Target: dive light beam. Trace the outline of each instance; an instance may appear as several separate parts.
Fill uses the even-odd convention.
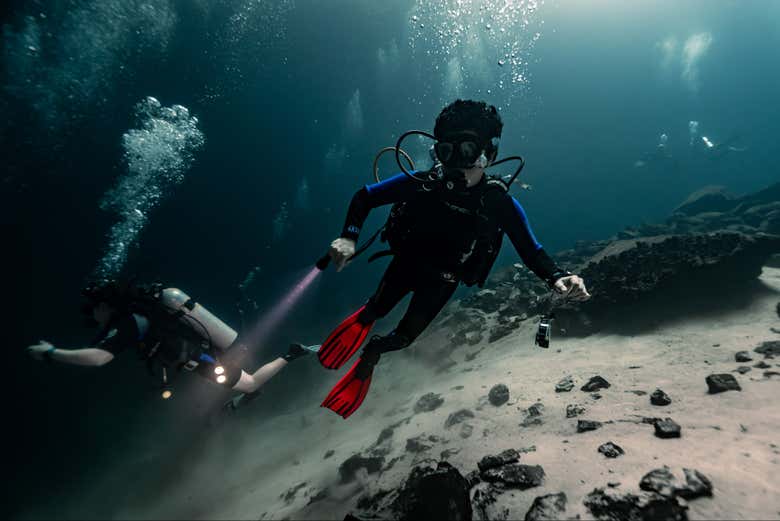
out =
[[[314,267],[284,295],[284,297],[265,314],[259,318],[244,340],[250,349],[255,349],[262,345],[267,341],[271,334],[289,314],[305,292],[311,285],[321,272],[320,270]]]

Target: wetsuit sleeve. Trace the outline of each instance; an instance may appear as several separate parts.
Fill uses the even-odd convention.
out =
[[[377,207],[398,202],[404,200],[413,194],[418,188],[416,182],[403,173],[401,173],[380,182],[365,186],[356,192],[351,201],[343,229],[340,237],[357,240],[363,225],[370,211]]]
[[[131,314],[119,318],[103,339],[96,343],[95,347],[105,350],[116,355],[128,348],[133,346],[143,339],[149,327],[148,319],[143,316],[135,314]]]
[[[559,277],[569,274],[567,271],[559,267],[547,253],[535,237],[531,228],[525,211],[517,200],[507,194],[503,194],[496,203],[498,206],[499,224],[507,235],[526,266],[551,287]]]

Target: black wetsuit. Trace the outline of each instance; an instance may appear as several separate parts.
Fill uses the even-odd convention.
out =
[[[352,199],[341,237],[356,240],[370,210],[380,206],[407,201],[416,204],[418,214],[400,252],[397,248],[376,292],[369,300],[361,317],[361,322],[368,322],[384,316],[397,305],[406,294],[413,293],[409,306],[393,334],[399,339],[382,347],[381,352],[396,350],[407,346],[428,326],[448,301],[463,278],[462,270],[475,251],[476,237],[479,233],[502,231],[508,236],[525,264],[538,276],[551,285],[560,277],[567,273],[556,265],[535,238],[523,209],[517,200],[505,191],[490,185],[485,177],[475,187],[447,189],[445,183],[439,181],[435,190],[425,189],[417,182],[401,173],[382,182],[365,186],[356,193]]]
[[[156,323],[140,313],[124,313],[112,321],[105,334],[94,343],[94,347],[105,350],[115,355],[130,349],[136,350],[140,358],[147,360],[152,359],[169,368],[180,370],[191,360],[198,363],[193,371],[205,378],[217,383],[217,375],[214,370],[219,365],[224,368],[225,381],[221,384],[231,388],[240,380],[241,369],[228,360],[222,359],[218,360],[209,354],[208,346],[202,346],[200,338],[174,320],[168,319],[166,324]]]

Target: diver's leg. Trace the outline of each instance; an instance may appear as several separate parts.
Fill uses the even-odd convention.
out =
[[[369,299],[359,318],[360,323],[369,323],[385,316],[411,291],[414,274],[411,270],[411,266],[394,257],[385,272],[375,292]]]
[[[280,357],[262,366],[253,373],[250,374],[242,370],[239,381],[231,388],[237,391],[249,394],[254,392],[267,382],[289,363],[282,357]]]
[[[440,312],[452,296],[457,287],[457,282],[446,281],[436,278],[421,281],[414,289],[414,293],[408,308],[395,330],[384,337],[375,335],[366,346],[361,357],[365,372],[370,371],[378,361],[381,354],[406,348],[420,335]]]
[[[457,282],[446,281],[437,278],[423,281],[414,291],[409,307],[396,328],[395,332],[408,338],[412,341],[420,335],[436,317],[451,298],[458,286]]]

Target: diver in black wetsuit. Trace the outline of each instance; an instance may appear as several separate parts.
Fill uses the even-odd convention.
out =
[[[99,333],[89,347],[77,349],[61,349],[44,340],[27,348],[29,354],[36,359],[88,366],[104,366],[120,353],[129,350],[136,351],[140,358],[146,361],[151,372],[156,365],[161,367],[164,400],[172,396],[168,370],[185,370],[194,372],[210,381],[243,393],[226,404],[233,409],[247,399],[291,361],[310,352],[316,352],[317,346],[306,347],[299,344],[292,344],[287,353],[264,365],[252,373],[245,372],[238,365],[245,349],[234,330],[180,290],[175,288],[166,288],[160,284],[142,285],[126,284],[113,280],[105,280],[84,289],[82,293],[86,300],[82,310],[90,324],[98,327]]]
[[[438,140],[433,149],[439,162],[438,175],[431,172],[429,183],[417,182],[404,173],[361,189],[353,196],[341,235],[331,245],[329,253],[339,272],[355,253],[355,244],[370,209],[394,203],[383,237],[390,244],[390,253],[394,256],[374,294],[363,307],[341,324],[322,345],[318,355],[323,367],[338,369],[359,349],[376,319],[383,317],[408,293],[413,294],[409,307],[395,330],[388,335],[372,337],[358,361],[337,385],[322,404],[346,418],[359,407],[367,392],[374,367],[382,353],[402,349],[410,345],[433,320],[452,296],[459,283],[468,285],[483,284],[496,257],[504,234],[508,236],[525,264],[551,287],[575,300],[590,297],[582,279],[557,266],[534,237],[523,209],[517,200],[508,193],[506,183],[496,178],[488,178],[484,171],[496,158],[503,125],[495,107],[469,100],[458,100],[443,109],[435,122],[434,137]]]

